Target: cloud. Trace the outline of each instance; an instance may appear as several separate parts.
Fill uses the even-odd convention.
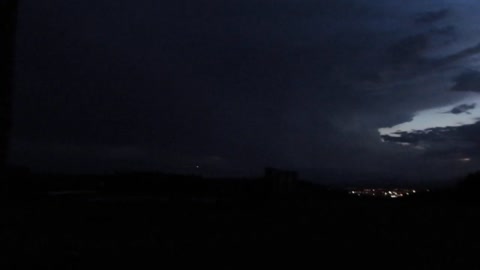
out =
[[[471,114],[468,112],[476,107],[476,103],[472,103],[474,104],[463,104],[456,106],[449,111],[445,112],[446,113],[456,114],[460,114],[464,113]]]
[[[398,66],[409,64],[421,61],[421,53],[429,48],[430,40],[430,35],[426,33],[422,33],[417,35],[411,36],[401,40],[391,46],[389,50],[392,62],[393,65]]]
[[[458,61],[480,53],[480,43],[474,46],[470,47],[469,47],[458,52],[437,60],[432,60],[432,65],[446,65],[452,63],[454,63]]]
[[[411,132],[398,132],[394,134],[382,136],[383,141],[399,144],[423,151],[423,155],[428,158],[439,159],[454,161],[461,161],[466,159],[464,158],[475,159],[480,158],[480,143],[477,138],[480,136],[480,121],[474,124],[457,127],[441,127]]]
[[[228,2],[216,0],[143,2],[133,6],[127,0],[120,0],[113,6],[108,0],[97,0],[95,10],[83,3],[73,6],[57,0],[54,8],[33,1],[22,24],[31,26],[19,31],[19,68],[16,117],[15,136],[41,140],[46,148],[24,146],[13,150],[26,152],[16,160],[29,159],[34,164],[43,164],[35,159],[46,153],[52,165],[65,166],[75,157],[88,166],[129,166],[146,163],[162,168],[183,170],[198,164],[204,169],[258,168],[267,164],[303,167],[356,167],[378,169],[378,161],[395,160],[400,165],[413,160],[410,156],[401,159],[396,151],[403,147],[379,144],[377,127],[411,120],[412,112],[437,105],[453,96],[465,94],[445,91],[456,70],[446,74],[440,69],[477,52],[475,47],[450,55],[473,43],[463,40],[467,24],[461,21],[450,22],[457,27],[431,24],[449,16],[449,11],[438,10],[417,14],[426,10],[424,3],[414,2],[350,0],[322,1],[300,0],[258,1],[248,0]],[[400,134],[400,139],[417,143],[420,138],[416,135]],[[81,147],[71,146],[47,147],[63,141],[79,143]],[[47,33],[48,38],[40,39],[30,33]],[[459,42],[447,50],[443,50],[452,39]],[[432,59],[432,48],[441,60]],[[442,117],[451,117],[455,114],[436,114]],[[412,28],[414,18],[419,24]],[[105,140],[114,145],[104,146]]]
[[[454,36],[455,34],[455,27],[451,25],[447,25],[449,26],[439,27],[441,28],[436,28],[431,31],[431,33],[441,35]]]
[[[431,128],[424,130],[417,130],[410,132],[405,131],[397,132],[387,135],[382,135],[381,138],[386,142],[402,143],[406,143],[414,145],[417,145],[423,142],[442,142],[447,140],[451,137],[447,136],[452,134],[456,127],[439,127],[437,128]]]
[[[430,24],[444,19],[449,16],[451,11],[448,9],[442,9],[442,10],[426,12],[420,14],[416,17],[415,22],[417,24]]]
[[[62,167],[61,171],[68,172],[94,171],[101,172],[106,172],[117,168],[128,169],[140,166],[144,166],[151,157],[151,150],[147,147],[127,144],[123,145],[115,144],[98,144],[82,142],[53,142],[42,140],[18,139],[14,138],[11,143],[12,147],[16,149],[10,156],[10,161],[13,164],[23,165],[26,163],[31,163],[30,168],[41,171],[48,170],[56,171],[56,168]]]
[[[456,91],[470,91],[479,92],[480,90],[480,72],[472,70],[473,71],[467,71],[462,73],[456,77],[454,79],[455,84],[451,89],[451,90]]]
[[[442,47],[451,42],[455,39],[456,31],[455,27],[450,25],[444,27],[431,29],[427,31],[408,36],[395,42],[387,49],[391,64],[393,69],[409,69],[429,70],[432,68],[439,67],[439,64],[446,64],[470,55],[472,51],[472,48],[467,49],[458,53],[448,56],[439,60],[435,59],[431,59],[424,55],[431,50],[437,48]]]

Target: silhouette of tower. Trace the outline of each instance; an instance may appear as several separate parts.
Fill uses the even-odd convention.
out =
[[[265,168],[265,178],[270,182],[273,193],[286,193],[290,192],[294,188],[296,183],[298,179],[298,173],[294,171],[290,171],[277,169],[268,167],[269,168]]]
[[[9,134],[11,126],[11,100],[13,84],[13,74],[14,52],[15,35],[17,14],[17,0],[0,0],[0,170],[5,169],[6,164],[9,140]]]

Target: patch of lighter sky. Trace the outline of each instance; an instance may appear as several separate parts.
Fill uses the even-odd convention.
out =
[[[399,137],[398,132],[406,132],[408,133],[416,131],[421,131],[433,128],[450,127],[456,127],[474,124],[480,121],[480,94],[476,93],[471,93],[466,97],[459,101],[446,106],[431,108],[419,111],[415,113],[413,118],[411,121],[403,123],[390,127],[378,128],[380,135],[386,135],[394,137]],[[457,114],[449,113],[453,108],[463,104],[477,104],[474,108],[462,113]]]

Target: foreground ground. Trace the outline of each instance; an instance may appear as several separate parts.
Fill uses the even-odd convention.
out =
[[[362,268],[366,266],[399,269],[479,269],[478,254],[480,250],[480,207],[472,202],[460,202],[456,200],[423,199],[395,200],[376,200],[345,198],[321,198],[307,199],[287,196],[265,199],[243,199],[227,200],[203,199],[190,197],[177,199],[136,195],[64,194],[58,193],[32,198],[8,199],[1,204],[2,217],[0,230],[0,242],[6,251],[2,254],[3,269],[31,269],[47,267],[51,269],[91,269],[104,264],[110,269],[117,265],[161,265],[175,257],[178,263],[204,261],[219,262],[220,258],[229,258],[222,266],[227,267],[258,259],[274,264],[281,263],[285,260],[313,260],[317,266],[324,266],[328,269],[346,266]]]

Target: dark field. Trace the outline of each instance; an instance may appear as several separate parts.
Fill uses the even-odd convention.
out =
[[[176,264],[208,262],[228,267],[259,260],[272,264],[281,264],[285,261],[303,262],[313,260],[315,267],[335,268],[348,267],[372,267],[412,269],[479,269],[478,254],[480,247],[480,206],[473,200],[463,200],[453,193],[441,194],[426,194],[399,200],[354,198],[330,191],[311,189],[307,192],[298,190],[282,194],[254,194],[253,190],[234,193],[197,192],[178,193],[171,187],[168,191],[156,192],[150,190],[118,191],[99,190],[62,192],[30,191],[22,195],[11,191],[10,198],[3,201],[0,240],[4,248],[2,263],[8,265],[7,269],[33,269],[47,267],[57,269],[89,269],[103,265],[108,268],[119,266],[161,266],[174,259]],[[220,264],[220,258],[229,259]]]

